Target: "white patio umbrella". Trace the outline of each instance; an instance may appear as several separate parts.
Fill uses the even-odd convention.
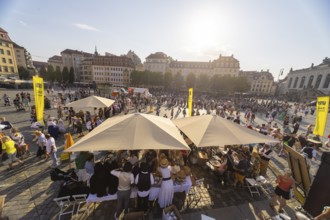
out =
[[[173,121],[180,130],[198,147],[221,146],[227,145],[242,144],[270,143],[275,143],[280,142],[273,138],[259,133],[255,131],[239,125],[229,120],[223,118],[216,115],[203,115],[201,116],[195,116],[187,118],[179,119]]]
[[[185,142],[178,129],[170,119],[159,117],[154,115],[135,113],[117,117],[109,118],[77,142],[71,147],[66,150],[71,152],[80,151],[125,150],[148,149],[159,149],[182,150],[191,150]]]
[[[85,98],[84,98],[70,103],[65,106],[67,107],[80,108],[80,109],[97,107],[98,108],[108,107],[112,105],[115,101],[111,99],[101,97],[97,96],[90,96]]]

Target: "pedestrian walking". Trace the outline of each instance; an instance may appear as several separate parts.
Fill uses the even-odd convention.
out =
[[[56,152],[57,152],[57,148],[56,145],[55,140],[50,134],[46,134],[45,136],[47,141],[46,142],[46,161],[49,158],[51,158],[52,162],[51,168],[55,168],[58,164]]]
[[[278,176],[276,182],[278,184],[276,188],[275,187],[275,192],[272,198],[272,203],[271,201],[270,206],[273,210],[277,204],[278,201],[279,203],[278,213],[282,213],[284,212],[283,209],[284,208],[286,204],[286,200],[288,200],[291,198],[290,191],[294,188],[295,184],[294,180],[291,175],[291,171],[289,168],[285,168],[284,170],[284,174]]]

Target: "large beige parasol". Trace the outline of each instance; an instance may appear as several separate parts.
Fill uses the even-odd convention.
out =
[[[147,149],[160,149],[183,150],[191,150],[185,142],[178,129],[173,123],[172,121],[166,118],[145,114],[136,113],[118,117],[109,118],[73,145],[73,146],[66,150],[71,152],[80,151],[90,151],[113,150],[124,150]]]
[[[111,99],[101,97],[97,96],[89,96],[89,97],[78,100],[70,103],[65,106],[67,107],[80,108],[80,109],[97,107],[98,108],[108,107],[112,105],[115,101]]]
[[[198,147],[221,146],[227,145],[242,144],[271,143],[275,143],[280,142],[273,138],[259,133],[255,131],[239,125],[228,120],[215,115],[203,115],[201,116],[195,116],[187,118],[179,119],[173,121],[180,130]]]

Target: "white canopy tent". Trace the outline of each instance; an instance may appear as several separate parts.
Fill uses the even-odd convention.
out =
[[[227,145],[244,144],[271,143],[277,143],[280,141],[268,136],[266,136],[248,128],[239,125],[229,120],[223,118],[216,115],[204,115],[200,116],[195,116],[187,118],[179,119],[173,121],[180,130],[198,147],[221,146]]]
[[[147,114],[134,113],[136,114],[130,114],[118,117],[110,118],[105,121],[77,142],[71,147],[66,150],[71,152],[80,151],[90,151],[123,150],[152,149],[188,150],[191,150],[185,142],[178,129],[170,119]]]

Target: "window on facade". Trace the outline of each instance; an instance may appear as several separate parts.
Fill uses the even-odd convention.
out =
[[[305,76],[303,76],[300,83],[299,88],[303,88],[303,87],[305,80]]]
[[[2,49],[0,49],[0,54],[4,54],[4,50]]]
[[[312,85],[312,81],[313,83],[314,76],[312,76],[314,75],[310,76],[307,87],[311,87]]]
[[[317,80],[316,78],[316,82],[314,88],[316,88],[316,90],[319,86],[322,79],[322,75],[318,75]]]
[[[299,78],[297,77],[296,76],[294,83],[293,88],[296,88]]]
[[[8,67],[4,67],[4,72],[8,72]]]
[[[6,59],[4,58],[2,58],[2,62],[5,63],[6,63]]]
[[[11,72],[14,73],[14,69],[15,68],[11,67]]]
[[[9,63],[12,64],[13,63],[11,58],[10,60],[9,58]]]
[[[292,83],[292,78],[290,78],[289,81],[288,88],[290,88]]]
[[[330,83],[330,75],[329,73],[326,77],[323,87],[324,88],[328,88]]]
[[[2,67],[0,65],[0,72],[2,72]]]
[[[8,49],[7,51],[7,55],[11,55],[10,51]]]

